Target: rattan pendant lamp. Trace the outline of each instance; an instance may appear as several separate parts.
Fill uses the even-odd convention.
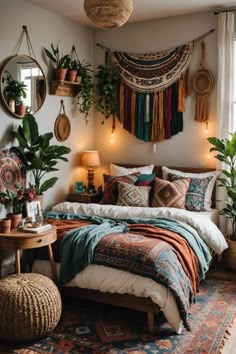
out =
[[[101,28],[116,28],[120,27],[127,21],[131,14],[133,9],[133,4],[132,0],[84,0],[84,7],[87,17],[96,25]]]

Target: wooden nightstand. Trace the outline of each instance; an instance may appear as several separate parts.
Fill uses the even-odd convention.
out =
[[[35,233],[23,232],[16,229],[12,229],[9,233],[0,233],[0,249],[11,249],[15,250],[15,265],[17,275],[21,272],[20,263],[20,250],[27,249],[39,248],[40,247],[47,246],[48,250],[49,257],[53,273],[55,281],[57,281],[57,275],[53,255],[52,251],[51,244],[56,241],[57,237],[56,227],[52,226],[50,229],[39,233]]]
[[[98,203],[101,199],[102,195],[98,193],[92,193],[94,194],[85,193],[81,194],[71,193],[73,194],[69,194],[67,200],[71,202],[88,203]]]

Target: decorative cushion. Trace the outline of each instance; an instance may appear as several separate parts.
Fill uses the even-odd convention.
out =
[[[104,181],[104,190],[103,197],[101,203],[104,204],[111,204],[115,205],[117,201],[118,193],[118,181],[132,184],[134,185],[137,180],[137,178],[138,174],[134,174],[125,176],[115,176],[104,174],[103,173]]]
[[[120,182],[118,182],[118,194],[117,205],[125,206],[144,207],[148,207],[149,205],[149,194],[151,187],[147,186],[136,186],[131,184]]]
[[[165,180],[156,177],[154,184],[154,192],[152,197],[151,206],[154,207],[169,207],[185,209],[185,205],[186,195],[190,182],[190,178],[183,178],[172,182]]]
[[[155,173],[151,174],[141,174],[139,175],[137,180],[135,184],[138,186],[149,186],[153,184],[155,176]]]
[[[204,178],[191,178],[188,190],[186,196],[186,204],[185,206],[187,210],[192,211],[203,211],[205,210],[204,205],[204,200],[206,192],[208,185],[212,179],[214,177],[208,177]],[[168,180],[172,181],[177,180],[184,178],[184,177],[177,176],[172,174],[168,174]]]
[[[212,194],[216,180],[219,175],[220,171],[214,171],[203,173],[194,173],[182,172],[177,170],[166,168],[168,167],[163,166],[162,169],[162,175],[163,179],[168,179],[168,175],[169,173],[178,176],[186,178],[186,177],[193,178],[205,178],[212,177],[207,186],[204,197],[204,210],[208,211],[212,210],[211,208],[212,198]]]
[[[138,167],[132,168],[127,168],[118,166],[114,164],[110,163],[110,174],[113,176],[120,176],[132,174],[136,172],[138,172],[141,174],[151,174],[153,170],[154,166],[153,164],[145,166]]]

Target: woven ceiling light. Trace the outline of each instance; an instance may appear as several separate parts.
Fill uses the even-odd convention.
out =
[[[99,27],[104,28],[116,28],[121,26],[127,21],[131,14],[133,9],[133,4],[132,0],[84,0],[84,7],[86,14],[91,21]]]

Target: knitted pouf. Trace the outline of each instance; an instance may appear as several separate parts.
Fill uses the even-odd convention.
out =
[[[0,280],[0,338],[12,342],[23,342],[38,339],[46,335],[56,327],[61,315],[61,299],[60,294],[56,286],[51,279],[39,274],[31,273],[24,273],[22,274],[12,275]]]

